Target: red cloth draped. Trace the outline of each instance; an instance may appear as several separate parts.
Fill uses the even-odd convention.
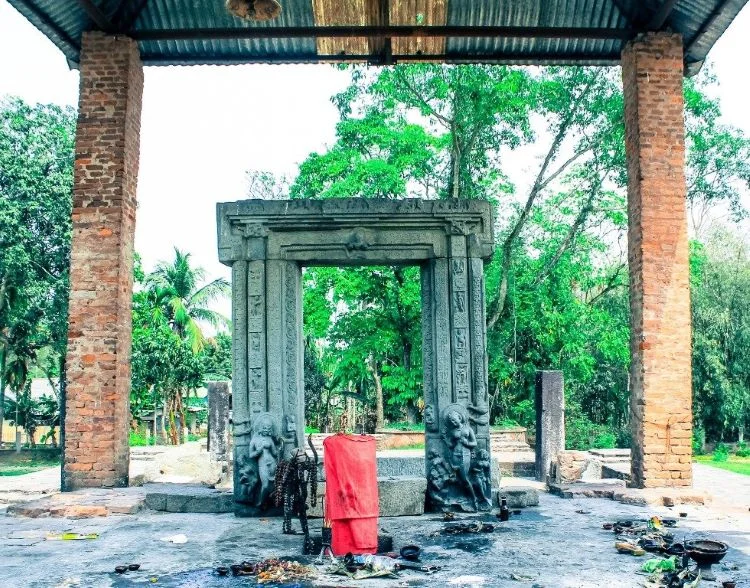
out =
[[[377,549],[378,513],[379,515],[376,457],[376,442],[374,437],[361,435],[346,435],[340,434],[324,439],[324,463],[326,478],[325,507],[325,517],[332,522],[332,548],[335,555],[342,555],[349,552],[356,553],[375,553]]]

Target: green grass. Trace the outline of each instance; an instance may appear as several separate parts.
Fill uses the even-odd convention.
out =
[[[426,444],[422,443],[415,443],[394,448],[394,450],[409,450],[424,449]]]
[[[21,454],[5,455],[0,463],[0,477],[23,475],[51,467],[56,467],[60,465],[59,459],[46,455],[30,455],[23,452]]]
[[[695,456],[694,458],[696,462],[736,473],[750,476],[750,457],[740,457],[733,455],[729,455],[727,461],[715,461],[712,455],[705,455],[703,456]]]

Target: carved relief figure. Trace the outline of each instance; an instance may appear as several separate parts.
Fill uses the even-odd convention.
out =
[[[466,299],[465,292],[461,291],[454,291],[455,306],[457,311],[460,312],[465,312],[465,301]]]
[[[464,387],[468,386],[468,373],[467,364],[456,364],[456,385],[460,387]]]
[[[256,462],[257,466],[257,477],[258,491],[254,506],[261,507],[265,504],[272,492],[279,456],[280,445],[273,418],[270,413],[260,413],[252,424],[252,435],[248,449],[247,458]],[[247,486],[253,481],[250,477],[244,482],[241,476],[240,482]],[[254,495],[254,491],[248,493]]]
[[[262,312],[262,297],[259,295],[253,295],[248,298],[249,303],[248,306],[248,314],[251,316],[260,316]]]
[[[432,431],[436,430],[435,410],[433,404],[429,404],[425,407],[424,414],[424,421],[426,429]]]
[[[348,252],[357,251],[364,251],[368,250],[370,246],[366,234],[360,229],[355,229],[349,236],[344,245]]]
[[[477,499],[473,485],[469,479],[472,453],[477,444],[475,434],[470,425],[468,417],[460,405],[454,405],[447,406],[443,419],[442,438],[448,451],[449,461],[460,489],[467,494],[470,500],[469,505],[463,505],[467,510],[478,509]]]
[[[484,449],[479,449],[474,452],[470,470],[470,479],[476,493],[481,499],[478,505],[479,510],[490,510],[492,506],[491,491],[490,464],[490,457],[488,452]]]
[[[261,389],[262,377],[262,372],[261,368],[252,368],[248,371],[250,371],[249,385],[250,390],[257,390]]]
[[[428,488],[427,492],[431,502],[434,507],[441,508],[448,506],[448,485],[455,477],[452,470],[435,449],[429,451],[427,456],[428,468]]]

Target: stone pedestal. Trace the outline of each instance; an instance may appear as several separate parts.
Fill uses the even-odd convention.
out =
[[[217,462],[226,462],[229,458],[229,423],[231,404],[230,400],[231,396],[228,382],[208,382],[206,385],[208,393],[208,448],[210,459]]]
[[[692,483],[691,448],[692,425],[691,316],[689,288],[689,261],[684,164],[683,75],[683,47],[680,35],[662,32],[644,34],[626,45],[622,55],[628,178],[629,254],[631,321],[630,419],[632,431],[632,482],[635,487],[688,486]]]
[[[552,464],[556,461],[558,452],[565,449],[564,398],[564,390],[563,373],[559,371],[538,371],[536,375],[535,403],[536,411],[536,479],[543,482],[547,482]]]
[[[80,65],[80,95],[75,154],[70,271],[70,295],[66,366],[65,433],[62,473],[62,489],[66,491],[84,487],[126,486],[128,482],[130,408],[129,404],[132,309],[133,251],[136,207],[136,188],[139,158],[140,120],[143,74],[137,43],[124,36],[112,36],[97,32],[84,32],[82,38]]]

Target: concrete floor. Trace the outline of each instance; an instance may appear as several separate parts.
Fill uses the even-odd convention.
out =
[[[602,522],[631,517],[644,518],[652,514],[676,515],[677,511],[689,512],[676,531],[677,538],[713,537],[727,542],[732,547],[724,562],[737,567],[736,571],[717,566],[718,580],[734,579],[738,586],[750,586],[750,517],[746,514],[716,512],[708,507],[647,508],[624,505],[605,499],[564,500],[543,493],[539,507],[526,509],[508,523],[498,524],[493,534],[453,537],[431,536],[444,526],[436,515],[381,519],[381,527],[393,535],[396,548],[414,542],[424,547],[423,561],[443,566],[437,574],[428,576],[417,572],[402,572],[400,580],[375,580],[354,582],[345,578],[321,576],[315,586],[449,586],[451,581],[466,575],[479,577],[473,581],[467,579],[454,585],[576,587],[624,587],[644,585],[646,577],[634,574],[645,559],[615,553],[613,532],[601,530]],[[151,585],[150,578],[157,578],[155,586],[206,587],[227,587],[253,585],[247,578],[219,578],[212,573],[215,566],[275,556],[297,556],[301,547],[301,538],[280,535],[280,519],[238,519],[231,515],[153,513],[146,511],[135,515],[113,516],[96,519],[29,519],[0,516],[0,586],[18,587],[81,586],[85,587]],[[64,531],[100,533],[99,539],[84,541],[47,541],[45,535]],[[122,576],[112,573],[116,565],[140,562],[141,570]],[[182,532],[189,542],[179,545],[159,540]],[[511,579],[511,574],[530,579],[518,581]],[[313,529],[320,529],[320,521],[314,521]],[[721,586],[703,582],[703,586]],[[491,515],[486,520],[497,523]]]

